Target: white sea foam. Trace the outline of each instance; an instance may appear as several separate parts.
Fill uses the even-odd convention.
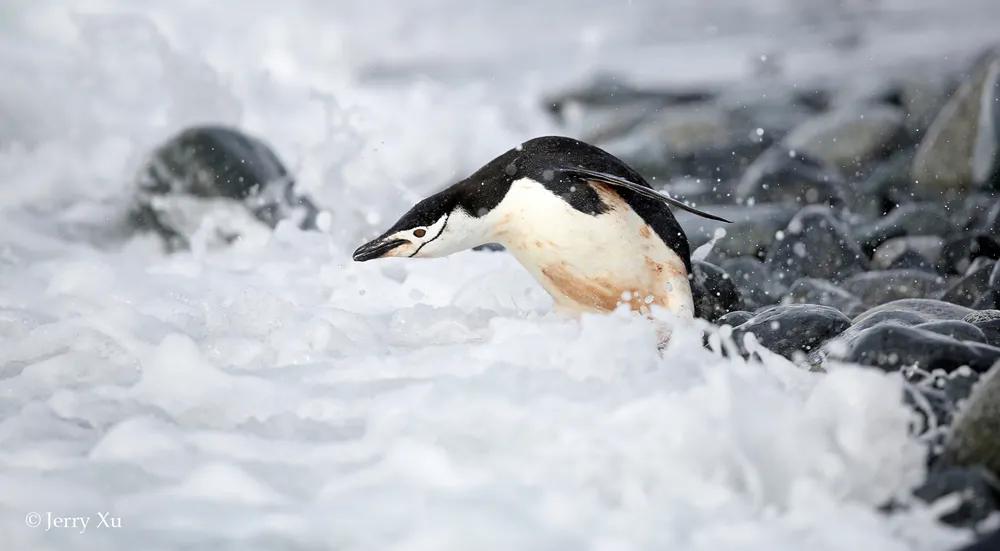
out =
[[[810,374],[767,352],[763,364],[727,359],[704,348],[698,329],[678,327],[661,355],[653,326],[625,315],[563,319],[548,312],[549,300],[524,271],[505,254],[470,252],[439,260],[352,263],[349,251],[420,198],[522,140],[554,130],[537,103],[541,93],[596,69],[625,66],[640,78],[671,69],[670,80],[739,76],[747,53],[770,41],[738,33],[746,24],[767,30],[809,19],[790,2],[770,0],[753,10],[738,3],[671,2],[616,7],[607,2],[477,3],[450,1],[273,3],[133,2],[40,0],[0,7],[0,423],[0,537],[5,549],[762,549],[944,549],[967,537],[938,525],[924,507],[888,517],[875,508],[922,479],[922,450],[910,433],[898,377],[847,366],[826,375]],[[306,190],[331,211],[328,233],[304,233],[289,225],[221,251],[195,241],[192,251],[165,257],[153,238],[126,237],[121,222],[133,175],[152,146],[187,125],[206,122],[235,124],[271,142]],[[25,526],[27,512],[72,516],[108,511],[123,519],[121,529],[50,530]],[[872,48],[908,52],[915,33],[889,25]],[[953,34],[929,33],[922,47],[955,46]],[[820,56],[814,44],[791,57],[793,70]],[[988,26],[972,17],[965,46]],[[920,8],[941,15],[931,1]]]

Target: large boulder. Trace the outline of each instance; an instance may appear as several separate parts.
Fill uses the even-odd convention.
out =
[[[210,222],[216,234],[213,241],[228,242],[256,229],[252,226],[255,222],[266,228],[274,228],[280,220],[291,219],[304,228],[314,228],[318,211],[308,198],[296,193],[293,179],[279,159],[264,142],[234,129],[216,126],[202,126],[188,129],[170,139],[154,151],[139,172],[137,193],[131,215],[132,222],[139,230],[153,230],[161,236],[170,250],[187,247],[193,234]]]
[[[969,76],[943,108],[927,132],[917,151],[913,166],[914,189],[926,197],[938,199],[957,197],[975,188],[984,189],[1000,187],[1000,51],[991,51],[982,56],[974,66]]]

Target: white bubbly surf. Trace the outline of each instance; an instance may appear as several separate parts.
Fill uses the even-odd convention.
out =
[[[788,58],[790,70],[805,70],[831,55],[809,40],[814,30],[768,40],[770,30],[803,25],[826,4],[769,0],[752,9],[736,2],[609,3],[564,1],[524,7],[451,1],[278,3],[270,2],[69,2],[40,0],[0,6],[0,360],[0,538],[5,549],[468,549],[941,550],[968,537],[938,524],[926,506],[888,517],[876,507],[922,480],[923,450],[909,430],[912,414],[900,401],[902,382],[894,375],[844,365],[825,375],[808,373],[769,353],[761,364],[728,359],[703,348],[699,328],[675,328],[668,348],[658,354],[654,327],[624,314],[567,320],[548,313],[549,299],[511,257],[470,252],[438,260],[352,263],[349,252],[413,203],[526,138],[555,131],[537,103],[542,93],[599,69],[624,66],[639,79],[672,70],[674,80],[739,77],[749,55],[785,41],[801,43]],[[324,233],[305,233],[286,224],[220,251],[195,241],[192,251],[164,256],[154,238],[122,236],[121,222],[133,175],[150,149],[187,125],[209,122],[236,125],[269,142],[330,217]],[[865,20],[876,38],[856,55],[875,64],[874,51],[902,55],[914,46],[958,48],[948,26],[963,20],[966,49],[997,28],[974,15],[991,4],[969,1],[965,19],[930,2],[886,2],[885,23]],[[93,518],[86,529],[45,526],[49,515]],[[98,526],[100,512],[121,518],[121,527]],[[39,528],[27,525],[34,512],[45,515]]]

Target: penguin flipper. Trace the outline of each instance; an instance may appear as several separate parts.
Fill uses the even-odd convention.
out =
[[[598,181],[609,185],[623,187],[651,199],[658,200],[694,214],[709,219],[723,222],[732,223],[728,219],[699,210],[686,204],[679,200],[659,192],[653,189],[610,174],[581,168],[567,168],[562,171],[585,179]]]

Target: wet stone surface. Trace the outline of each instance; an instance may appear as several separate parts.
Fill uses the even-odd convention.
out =
[[[818,304],[835,308],[850,317],[863,312],[865,308],[859,298],[835,284],[823,279],[807,278],[801,278],[792,285],[784,300],[789,303],[802,304]]]
[[[248,231],[253,231],[253,220],[267,228],[274,228],[281,220],[290,219],[304,229],[314,229],[318,210],[309,198],[296,193],[294,179],[273,151],[263,141],[232,128],[212,126],[190,128],[169,139],[152,153],[139,173],[136,194],[130,217],[135,228],[141,231],[152,231],[161,237],[169,250],[186,248],[193,233],[200,230],[207,220],[218,219],[218,242],[230,242]]]
[[[868,265],[868,257],[862,251],[854,238],[850,236],[844,224],[836,218],[827,207],[811,206],[803,209],[792,219],[782,233],[781,238],[769,250],[765,263],[780,281],[788,285],[803,277],[808,277],[840,281],[865,270]]]
[[[758,343],[777,353],[790,358],[796,353],[807,354],[824,342],[844,331],[850,324],[850,320],[841,312],[831,307],[816,305],[780,305],[765,309],[735,328],[733,334],[737,343],[741,343],[744,334],[752,334]]]

